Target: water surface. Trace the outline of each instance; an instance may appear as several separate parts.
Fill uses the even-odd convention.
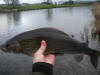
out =
[[[95,45],[95,46],[90,42],[94,43],[96,41],[92,40],[91,39],[91,34],[93,27],[95,19],[93,14],[92,12],[92,8],[91,6],[87,7],[74,7],[62,8],[46,9],[40,10],[26,11],[20,12],[6,13],[0,14],[0,44],[4,43],[4,42],[18,34],[19,34],[26,31],[32,30],[43,27],[54,27],[61,30],[65,32],[71,36],[72,35],[74,35],[74,38],[82,42],[88,42],[90,47],[92,47],[92,44],[96,49],[97,47],[96,48],[97,45],[97,41]],[[90,38],[89,39],[89,40],[86,39]]]

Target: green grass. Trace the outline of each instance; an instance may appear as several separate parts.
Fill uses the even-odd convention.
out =
[[[43,4],[39,5],[33,5],[23,6],[17,10],[25,10],[38,9],[43,9],[54,8],[67,7],[75,7],[84,6],[82,5],[50,5]],[[85,6],[86,6],[86,5],[85,4]]]
[[[1,12],[4,11],[19,11],[30,10],[43,9],[55,8],[68,7],[75,7],[88,6],[86,5],[54,5],[40,4],[29,4],[31,5],[27,5],[13,6],[11,5],[7,6],[9,5],[4,5],[0,6],[0,10]]]

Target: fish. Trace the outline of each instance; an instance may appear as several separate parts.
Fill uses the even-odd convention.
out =
[[[80,42],[79,41],[74,39],[71,37],[66,33],[58,29],[54,28],[49,28],[50,27],[46,28],[40,28],[33,30],[21,33],[22,34],[17,35],[9,40],[4,44],[0,46],[0,49],[5,52],[21,53],[31,56],[37,51],[40,46],[41,42],[41,40],[45,40],[47,43],[47,49],[44,53],[44,55],[51,54],[59,55],[66,54],[85,54],[89,56],[90,56],[90,60],[93,66],[96,68],[98,64],[98,58],[100,54],[100,52],[96,50],[90,48],[84,44]]]

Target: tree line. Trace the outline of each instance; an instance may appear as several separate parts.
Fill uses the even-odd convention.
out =
[[[5,3],[9,5],[19,5],[19,0],[4,0]]]
[[[4,0],[5,3],[9,5],[19,5],[20,4],[19,0]],[[51,0],[46,0],[47,3],[51,3],[53,1]],[[68,1],[71,3],[74,1],[70,0]]]
[[[19,0],[4,0],[5,3],[9,5],[19,5],[20,4]],[[52,2],[52,0],[46,0],[47,4],[48,3]],[[72,4],[73,4],[73,0],[69,0],[69,3]],[[100,1],[100,0],[96,0],[96,1]],[[88,1],[89,0],[87,0],[87,1]]]

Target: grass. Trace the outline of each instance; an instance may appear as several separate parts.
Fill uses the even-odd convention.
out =
[[[89,5],[54,5],[40,4],[28,4],[30,5],[25,5],[13,6],[11,5],[7,6],[9,5],[4,5],[0,6],[0,12],[6,11],[4,12],[15,11],[21,11],[30,10],[43,9],[55,8],[68,7],[76,7],[87,6]]]

